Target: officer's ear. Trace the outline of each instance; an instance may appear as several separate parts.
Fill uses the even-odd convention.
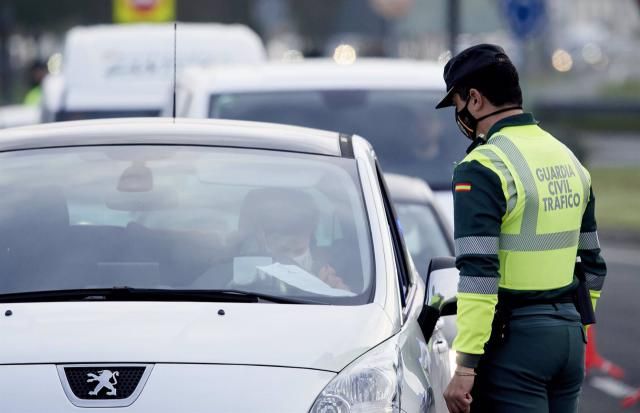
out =
[[[484,97],[476,88],[471,88],[469,91],[469,109],[472,113],[476,113],[483,109],[484,101]]]

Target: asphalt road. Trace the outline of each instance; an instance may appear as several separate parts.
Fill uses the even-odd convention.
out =
[[[608,264],[608,275],[602,297],[597,306],[597,347],[602,356],[625,369],[625,376],[620,380],[614,380],[601,373],[590,374],[583,387],[580,412],[595,413],[633,413],[640,412],[640,400],[635,406],[625,409],[620,405],[624,394],[633,389],[640,389],[640,245],[608,244],[603,242],[603,255]]]

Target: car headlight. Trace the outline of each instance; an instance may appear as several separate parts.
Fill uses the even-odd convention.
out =
[[[395,413],[400,412],[399,406],[400,396],[399,377],[401,373],[399,358],[400,353],[394,337],[360,357],[335,377],[325,388],[315,401],[309,413]]]

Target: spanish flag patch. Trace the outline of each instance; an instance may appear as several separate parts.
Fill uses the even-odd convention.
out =
[[[455,185],[455,192],[467,192],[471,191],[471,184],[469,183],[459,183]]]

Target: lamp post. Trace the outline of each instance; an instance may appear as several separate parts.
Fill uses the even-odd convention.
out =
[[[5,103],[10,100],[11,90],[11,66],[9,60],[9,38],[13,24],[14,16],[12,3],[6,0],[0,8],[0,103]]]
[[[447,8],[448,24],[447,26],[448,30],[448,47],[450,51],[452,56],[455,56],[457,52],[457,38],[459,31],[460,4],[459,0],[445,0],[447,4]]]

